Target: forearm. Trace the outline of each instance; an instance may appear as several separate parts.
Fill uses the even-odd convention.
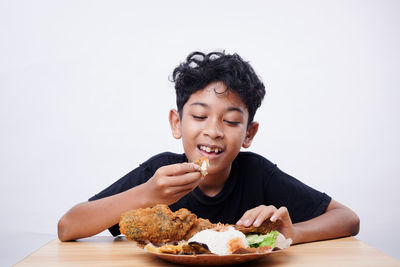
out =
[[[314,241],[334,238],[348,236],[357,234],[359,230],[359,218],[353,211],[337,202],[333,200],[332,201],[327,210],[324,214],[308,221],[294,224],[294,237],[293,243],[301,243]]]
[[[90,201],[78,204],[69,210],[58,222],[58,236],[61,241],[66,241],[91,236],[101,232],[119,222],[120,217],[123,212],[133,209],[147,206],[151,204],[147,203],[144,195],[143,185],[141,185],[116,195],[94,201]]]

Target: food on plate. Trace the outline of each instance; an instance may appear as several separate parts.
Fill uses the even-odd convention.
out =
[[[133,240],[145,245],[149,242],[159,245],[170,242],[185,240],[187,240],[199,231],[213,227],[213,224],[209,220],[197,218],[197,216],[186,209],[181,209],[175,212],[172,212],[167,205],[157,205],[151,208],[144,208],[128,211],[122,215],[119,224],[120,232],[125,235],[128,240]]]
[[[182,241],[171,244],[166,244],[158,247],[150,243],[144,247],[146,251],[158,253],[179,254],[204,254],[227,255],[233,254],[240,249],[244,249],[249,248],[249,245],[245,235],[231,226],[226,226],[221,224],[211,229],[204,230],[197,233],[187,241]]]
[[[231,226],[222,225],[218,225],[214,228],[201,231],[197,233],[187,241],[175,242],[171,244],[166,244],[161,246],[157,246],[150,243],[143,248],[150,252],[164,254],[187,255],[211,254],[220,256],[236,254],[263,253],[278,249],[284,249],[290,246],[291,242],[291,239],[286,239],[282,234],[275,230],[264,235],[250,234],[246,236],[241,232],[235,229]]]
[[[201,173],[204,178],[208,173],[208,171],[207,170],[210,165],[209,160],[207,157],[202,156],[200,159],[195,161],[195,165],[196,164],[200,167],[199,170]]]
[[[292,241],[291,239],[286,239],[282,234],[275,230],[264,235],[256,234],[250,234],[246,236],[248,243],[251,248],[268,247],[272,249],[284,249],[290,246]]]
[[[194,241],[190,242],[186,241],[182,241],[178,242],[172,242],[174,243],[167,244],[160,246],[153,245],[152,243],[147,244],[144,248],[146,250],[150,252],[156,253],[175,254],[191,255],[194,254],[211,254],[211,252],[205,244],[196,242]]]
[[[183,247],[188,243],[184,242],[175,242],[173,243],[160,246],[156,246],[151,243],[147,244],[145,247],[146,250],[150,252],[159,253],[177,254],[181,254],[183,250]]]
[[[242,225],[234,225],[235,229],[240,231],[245,234],[249,234],[253,233],[258,234],[265,234],[272,231],[273,230],[277,229],[279,227],[280,221],[271,222],[270,220],[265,220],[260,226],[256,227],[257,226],[252,226],[246,227]]]
[[[217,255],[242,254],[249,253],[261,253],[275,249],[283,249],[291,245],[291,239],[287,239],[275,229],[279,226],[277,222],[273,223],[267,220],[259,227],[245,227],[236,225],[220,224],[213,224],[209,220],[200,218],[186,209],[183,208],[173,213],[167,205],[160,204],[150,208],[143,208],[129,211],[123,214],[119,224],[121,233],[125,235],[128,240],[136,241],[140,245],[145,246],[145,249],[150,252],[173,254],[206,254],[211,253]]]
[[[249,247],[246,237],[243,233],[235,229],[231,226],[225,226],[212,229],[207,229],[200,232],[196,234],[191,238],[189,239],[189,243],[194,241],[206,245],[210,252],[217,255],[227,255],[232,254],[239,249],[245,249]]]

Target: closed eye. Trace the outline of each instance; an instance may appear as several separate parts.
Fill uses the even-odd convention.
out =
[[[225,120],[225,122],[231,125],[235,126],[241,123],[237,121],[231,121]]]
[[[207,118],[208,117],[202,116],[200,116],[192,115],[193,118],[199,120],[203,120]]]

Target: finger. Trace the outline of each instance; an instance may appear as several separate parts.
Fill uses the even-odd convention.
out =
[[[246,227],[248,227],[253,224],[256,217],[261,213],[261,209],[260,207],[256,207],[256,208],[251,209],[245,212],[241,219],[237,222],[238,225],[242,225]]]
[[[194,189],[200,184],[201,180],[202,179],[197,179],[190,183],[180,185],[176,186],[172,186],[170,187],[173,193],[177,193],[188,190],[192,190]]]
[[[195,172],[191,173],[187,173],[182,175],[172,177],[168,177],[169,185],[173,187],[176,186],[183,186],[188,185],[194,183],[199,183],[201,182],[201,178],[202,176],[200,172]]]
[[[289,214],[289,213],[286,207],[280,207],[279,209],[275,211],[273,215],[272,215],[270,219],[273,223],[274,222],[278,220],[281,220],[285,222],[286,221],[291,220]]]
[[[197,186],[192,186],[190,187],[186,187],[185,189],[181,188],[180,189],[180,190],[175,193],[174,196],[175,197],[179,199],[193,191],[196,187]]]
[[[260,213],[258,215],[253,224],[256,228],[257,227],[261,226],[262,223],[273,215],[277,210],[274,206],[269,206],[266,208],[262,209]]]
[[[164,166],[159,169],[162,175],[170,176],[174,176],[181,175],[186,173],[190,173],[195,172],[199,169],[199,166],[197,164],[191,163],[178,163],[176,164],[175,164]]]
[[[251,210],[249,210],[245,212],[242,216],[236,223],[238,225],[242,225],[244,226],[249,223],[250,219],[248,219],[252,216],[250,214]]]

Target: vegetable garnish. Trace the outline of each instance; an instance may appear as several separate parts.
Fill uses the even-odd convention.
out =
[[[275,243],[278,235],[278,231],[272,231],[264,235],[252,234],[246,236],[246,238],[248,242],[250,247],[258,248],[259,247],[268,247],[273,248],[275,247]]]
[[[279,232],[275,230],[264,235],[260,234],[250,234],[246,235],[246,239],[248,242],[250,247],[253,248],[269,247],[271,250],[282,249],[288,248],[291,244],[292,243],[292,239],[291,238],[287,238],[287,239]]]

